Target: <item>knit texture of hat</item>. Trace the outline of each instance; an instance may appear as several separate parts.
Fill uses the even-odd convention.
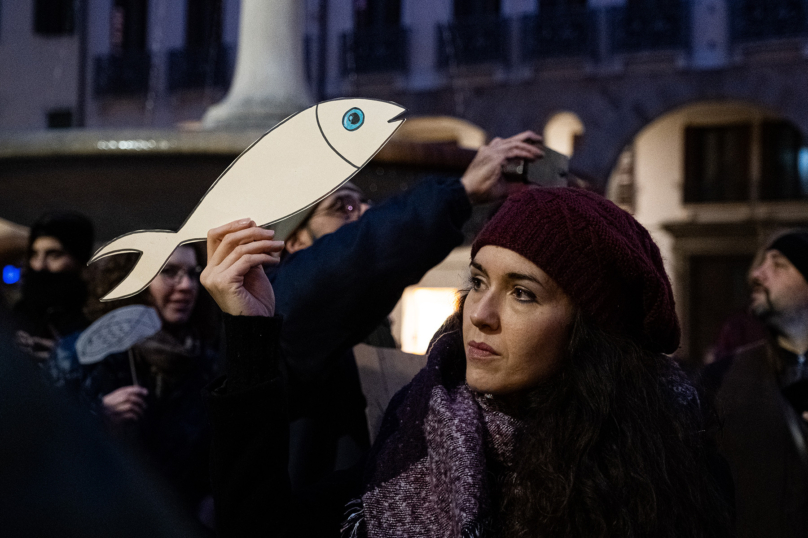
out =
[[[679,347],[680,330],[671,286],[663,265],[659,250],[647,231],[631,215],[597,194],[579,189],[563,188],[528,189],[509,198],[474,240],[471,258],[485,245],[499,246],[514,251],[532,262],[548,274],[601,329],[631,337],[650,349],[670,354]]]
[[[81,264],[85,264],[91,257],[94,239],[94,231],[92,223],[88,218],[79,213],[71,211],[57,211],[44,214],[32,225],[29,240],[29,253],[35,240],[39,237],[53,237],[59,240],[63,248]]]

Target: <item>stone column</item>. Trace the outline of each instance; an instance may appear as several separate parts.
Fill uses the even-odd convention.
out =
[[[305,2],[297,0],[241,0],[239,41],[234,77],[229,91],[223,101],[210,107],[203,118],[203,126],[208,129],[268,129],[288,116],[313,104],[304,72],[303,36],[305,9]]]

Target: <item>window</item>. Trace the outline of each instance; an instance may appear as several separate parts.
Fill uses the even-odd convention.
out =
[[[401,18],[401,0],[362,0],[354,3],[355,29],[381,28],[396,28],[400,26]]]
[[[790,122],[779,120],[769,120],[759,123],[685,128],[685,203],[707,202],[796,200],[808,198],[808,149],[805,145],[801,132]]]
[[[222,35],[222,0],[188,0],[186,4],[186,29],[185,42],[187,50],[206,50],[212,46],[217,46],[221,43]]]
[[[808,149],[804,145],[803,138],[799,130],[789,122],[781,121],[766,121],[761,124],[761,176],[759,190],[760,200],[779,200],[800,199],[808,197]]]
[[[500,14],[500,0],[454,0],[454,20],[459,21],[493,18],[498,18]]]
[[[73,126],[73,111],[70,109],[58,109],[47,112],[47,127],[50,129],[69,128]]]
[[[716,202],[749,200],[751,193],[751,143],[752,123],[746,124],[700,127],[687,127],[685,133],[685,179],[684,202]]]
[[[539,8],[539,13],[546,13],[550,11],[572,10],[583,9],[587,7],[587,0],[538,0]]]
[[[74,5],[73,0],[35,0],[34,5],[34,32],[41,35],[51,36],[66,35],[73,35],[75,23]]]
[[[110,42],[112,50],[116,52],[145,51],[147,47],[147,27],[148,21],[147,0],[114,0],[110,30]]]

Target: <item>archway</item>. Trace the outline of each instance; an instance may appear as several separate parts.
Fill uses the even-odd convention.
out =
[[[762,237],[779,227],[808,222],[808,142],[797,127],[782,115],[760,106],[739,101],[704,101],[680,107],[650,121],[625,147],[610,177],[607,196],[631,212],[650,232],[659,246],[673,284],[684,335],[681,355],[697,362],[707,358],[723,321],[734,312],[743,310],[747,299],[746,276],[753,255]]]

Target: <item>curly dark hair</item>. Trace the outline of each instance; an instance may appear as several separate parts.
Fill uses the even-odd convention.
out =
[[[558,372],[525,395],[518,413],[526,425],[515,452],[517,456],[515,467],[499,476],[495,535],[511,538],[610,537],[697,538],[733,537],[729,493],[719,488],[722,467],[717,470],[696,390],[678,365],[669,356],[644,349],[634,340],[601,330],[578,310],[574,317],[566,359]],[[456,313],[443,327],[461,328],[466,291],[459,296]]]
[[[647,351],[632,340],[603,332],[578,312],[573,323],[568,359],[556,374],[526,395],[524,418],[528,425],[520,442],[516,467],[504,476],[499,503],[503,527],[500,535],[510,537],[720,537],[732,535],[729,508],[710,472],[698,395],[677,364],[666,355]]]

